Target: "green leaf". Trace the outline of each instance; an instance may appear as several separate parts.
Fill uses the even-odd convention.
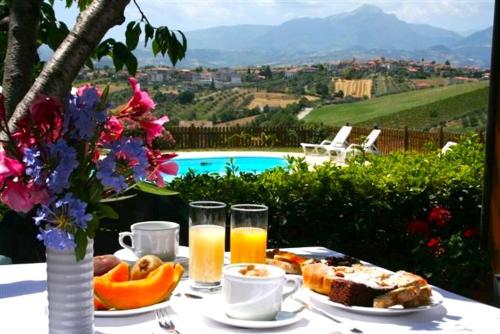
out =
[[[147,193],[163,196],[169,196],[176,195],[179,193],[174,191],[164,188],[157,187],[156,185],[146,182],[141,182],[135,185],[136,189],[141,191]]]
[[[147,46],[149,39],[153,39],[154,35],[155,32],[153,27],[150,24],[146,23],[145,26],[145,42],[144,46]]]
[[[78,229],[76,233],[75,234],[75,240],[76,244],[75,253],[76,259],[77,261],[81,261],[85,256],[87,244],[88,243],[87,234],[82,229]]]
[[[182,40],[182,48],[184,52],[182,59],[184,57],[185,53],[187,50],[188,45],[187,43],[187,39],[185,35],[182,31],[178,30],[176,31],[181,34]]]
[[[89,239],[90,238],[95,238],[95,234],[98,228],[99,224],[99,219],[94,213],[92,219],[87,225],[86,233]]]
[[[137,58],[131,53],[130,54],[128,58],[125,63],[125,64],[130,75],[135,76],[136,72],[137,72],[138,64]]]
[[[112,48],[115,44],[116,43],[114,39],[107,39],[99,44],[96,49],[95,52],[95,56],[99,61],[102,57],[106,56],[110,56],[111,50]]]
[[[113,49],[113,61],[115,68],[116,71],[120,71],[127,60],[129,56],[130,51],[128,49],[123,43],[119,42],[118,42],[114,44]]]
[[[73,0],[66,0],[66,7],[69,8],[72,6]]]
[[[152,45],[152,50],[155,57],[159,52],[160,51],[158,42],[155,40],[153,40]]]
[[[94,64],[91,58],[88,58],[85,63],[85,64],[90,70],[94,70]]]
[[[118,219],[119,217],[118,213],[111,207],[107,205],[100,205],[99,208],[98,214],[99,218],[103,218]]]
[[[133,50],[137,47],[139,40],[140,35],[142,31],[140,25],[140,23],[136,23],[135,21],[131,21],[127,26],[125,34],[126,38],[126,44],[129,50]]]
[[[104,110],[106,106],[108,101],[110,85],[108,85],[110,84],[106,85],[102,93],[101,98],[99,103],[96,107],[96,110]]]

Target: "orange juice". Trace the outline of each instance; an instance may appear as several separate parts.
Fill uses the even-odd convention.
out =
[[[247,227],[231,228],[230,242],[231,258],[231,263],[265,263],[267,243],[267,231],[261,228]]]
[[[225,231],[225,227],[214,225],[197,225],[191,227],[189,231],[189,276],[193,281],[205,283],[220,282],[222,274],[222,270],[224,257]]]

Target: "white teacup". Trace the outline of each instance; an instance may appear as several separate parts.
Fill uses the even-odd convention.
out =
[[[225,301],[224,305],[226,315],[231,318],[246,320],[273,320],[281,309],[282,301],[297,291],[301,285],[301,281],[300,277],[286,275],[282,269],[270,265],[260,264],[255,264],[255,268],[263,268],[270,274],[264,277],[246,276],[240,273],[240,270],[248,266],[248,264],[235,264],[224,267],[223,272],[223,293]],[[293,287],[285,293],[283,293],[283,288],[288,282],[293,283]]]
[[[119,244],[124,248],[132,250],[138,258],[150,254],[155,255],[166,261],[173,261],[178,253],[179,243],[179,224],[173,222],[161,221],[149,221],[132,224],[131,227],[131,232],[119,232]],[[128,236],[131,240],[131,245],[126,244],[123,239]]]

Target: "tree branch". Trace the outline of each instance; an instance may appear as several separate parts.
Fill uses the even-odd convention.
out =
[[[72,30],[53,55],[20,103],[17,106],[13,115],[9,120],[9,128],[14,131],[16,122],[21,118],[28,109],[30,104],[38,94],[43,94],[57,96],[64,98],[69,94],[71,87],[73,81],[84,64],[100,41],[109,29],[116,25],[120,25],[125,21],[124,10],[131,0],[94,0],[87,9],[80,14],[76,23]]]
[[[9,17],[6,18],[9,25],[8,36],[7,49],[4,62],[3,93],[5,96],[5,107],[7,115],[10,116],[14,111],[16,106],[29,90],[32,82],[32,73],[34,65],[36,61],[36,39],[39,21],[40,13],[41,0],[14,0],[11,5]]]

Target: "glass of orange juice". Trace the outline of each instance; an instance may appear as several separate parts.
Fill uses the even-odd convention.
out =
[[[268,207],[264,205],[250,204],[236,204],[231,207],[231,224],[230,241],[231,263],[265,263],[266,258],[267,240],[268,212]]]
[[[198,201],[189,203],[190,208],[189,219],[189,275],[191,283],[191,288],[196,290],[213,291],[220,289],[225,247],[225,228],[226,214],[225,212],[226,204],[221,202],[207,201]]]

